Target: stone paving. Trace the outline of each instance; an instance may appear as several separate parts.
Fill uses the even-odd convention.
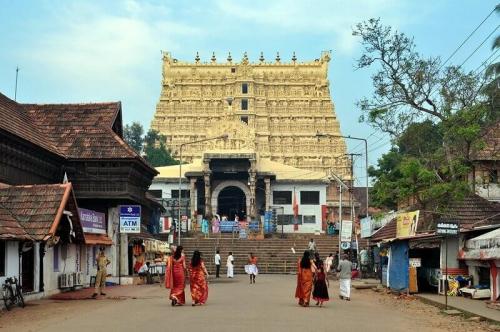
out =
[[[167,298],[169,292],[158,284],[135,286],[111,287],[106,290],[107,296],[96,300],[88,299],[87,291],[80,292],[82,299],[70,301],[59,298],[31,302],[24,310],[19,308],[0,314],[0,331],[107,331],[247,331],[284,331],[288,332],[301,331],[388,331],[498,331],[489,323],[468,321],[462,317],[444,317],[435,306],[425,304],[415,299],[409,300],[400,300],[390,294],[378,293],[368,290],[352,290],[352,302],[338,300],[338,282],[331,282],[329,290],[331,299],[323,308],[313,306],[304,308],[297,305],[294,295],[296,277],[291,275],[258,275],[256,284],[250,285],[246,276],[239,275],[233,280],[224,279],[211,281],[208,304],[200,307],[192,307],[188,288],[186,288],[187,306],[173,308]]]

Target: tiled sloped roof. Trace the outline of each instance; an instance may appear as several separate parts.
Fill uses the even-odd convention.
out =
[[[24,240],[30,240],[31,238],[21,226],[10,212],[6,209],[0,203],[0,239],[5,240],[13,239]]]
[[[54,145],[69,158],[81,159],[89,159],[100,158],[104,159],[127,158],[140,158],[138,154],[115,133],[112,129],[113,124],[121,109],[121,102],[112,102],[110,103],[68,104],[23,104],[31,119],[50,141]]]
[[[467,197],[463,200],[459,201],[454,201],[450,203],[446,212],[449,214],[451,219],[454,219],[459,221],[461,228],[469,228],[487,225],[500,224],[500,208],[487,200],[475,194]]]
[[[53,235],[58,223],[67,200],[71,191],[71,184],[56,184],[54,185],[12,186],[0,189],[0,206],[4,213],[9,213],[26,234],[36,241],[44,240],[47,235]],[[17,235],[19,229],[16,228],[11,235]]]
[[[392,239],[396,238],[397,228],[397,218],[394,218],[389,222],[378,230],[373,234],[372,233],[371,240],[374,241],[380,241],[386,239]]]
[[[488,127],[484,133],[483,138],[485,145],[482,149],[475,154],[474,159],[479,160],[500,160],[500,120]]]
[[[62,155],[60,152],[37,127],[33,122],[24,108],[19,104],[0,93],[0,128],[29,142],[56,154]]]

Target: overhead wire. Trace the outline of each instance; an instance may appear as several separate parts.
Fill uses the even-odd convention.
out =
[[[458,68],[461,68],[484,44],[496,31],[500,26],[500,25],[497,25],[495,29],[486,37],[466,59],[462,62]]]
[[[453,58],[453,57],[462,47],[486,21],[495,11],[496,7],[483,19],[483,20],[466,38],[454,51],[441,65],[438,70],[440,70],[447,62]]]

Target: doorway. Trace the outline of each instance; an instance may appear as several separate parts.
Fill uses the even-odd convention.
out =
[[[229,220],[234,220],[235,214],[241,220],[246,217],[246,198],[245,194],[242,189],[235,186],[228,186],[220,191],[217,203],[218,211],[217,211],[220,216],[227,216]]]
[[[34,290],[34,250],[34,246],[32,242],[24,242],[22,246],[21,261],[22,259],[21,268],[22,268],[21,273],[21,284],[23,292],[33,292]]]

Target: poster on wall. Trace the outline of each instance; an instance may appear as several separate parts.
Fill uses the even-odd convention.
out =
[[[119,217],[120,221],[120,233],[140,233],[141,221],[141,205],[121,205],[120,208],[120,213]]]
[[[372,221],[371,217],[365,217],[360,220],[361,234],[361,238],[366,238],[371,236],[372,234]]]
[[[397,214],[397,231],[396,236],[397,238],[404,237],[415,236],[418,225],[419,214],[419,210],[410,212],[402,213]]]
[[[106,224],[105,215],[106,214],[87,209],[79,208],[78,211],[83,230],[86,233],[102,234],[106,234]]]
[[[341,242],[351,242],[352,236],[352,225],[353,225],[351,220],[344,220],[342,221],[341,230]]]

